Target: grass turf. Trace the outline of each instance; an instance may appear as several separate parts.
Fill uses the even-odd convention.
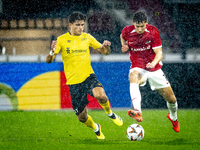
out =
[[[196,109],[197,110],[179,109],[178,112],[178,117],[180,124],[180,134],[173,131],[171,122],[166,117],[168,110],[143,110],[143,122],[138,123],[144,127],[145,132],[144,139],[140,141],[129,141],[126,136],[126,130],[128,126],[136,122],[127,115],[127,110],[116,110],[113,111],[120,116],[124,120],[124,125],[120,127],[116,125],[108,118],[103,110],[89,110],[88,114],[92,116],[93,120],[102,125],[102,131],[107,139],[103,140],[97,140],[93,131],[93,130],[80,123],[73,111],[4,111],[0,112],[0,149],[5,150],[9,149],[13,150],[17,149],[22,150],[30,150],[34,149],[49,150],[59,149],[72,150],[76,149],[101,150],[122,150],[130,149],[151,150],[166,150],[170,149],[181,150],[186,150],[190,149],[195,150],[200,149],[200,110]]]

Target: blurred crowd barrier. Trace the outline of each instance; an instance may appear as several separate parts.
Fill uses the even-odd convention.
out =
[[[0,110],[51,110],[70,109],[72,108],[71,99],[63,70],[63,64],[60,62],[56,62],[49,64],[42,62],[11,62],[9,63],[0,63]],[[200,100],[200,72],[199,74],[200,63],[179,63],[175,62],[173,63],[164,63],[163,70],[170,82],[178,101],[179,108],[200,108],[199,98]],[[124,61],[114,62],[109,61],[105,62],[92,62],[92,66],[97,77],[104,87],[113,108],[131,108],[131,100],[129,90],[129,84],[128,75],[130,67],[130,62]],[[155,91],[152,92],[148,84],[141,88],[142,100],[142,108],[166,108],[166,103],[162,97]],[[101,109],[97,101],[92,97],[88,95],[88,98],[91,103],[88,106],[89,109]]]
[[[190,53],[186,55],[186,59],[183,59],[181,53],[164,53],[163,56],[162,62],[167,63],[189,63],[200,63],[200,54],[196,54]],[[46,56],[48,55],[49,51],[44,55],[5,55],[0,55],[0,62],[46,62]],[[111,54],[107,56],[98,53],[96,54],[91,54],[91,61],[94,62],[130,62],[129,54]],[[62,58],[61,54],[58,54],[55,59],[55,62],[62,62]]]

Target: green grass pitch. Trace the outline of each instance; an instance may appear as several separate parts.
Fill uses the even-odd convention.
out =
[[[200,109],[178,109],[178,117],[180,125],[180,134],[173,131],[171,122],[166,117],[168,110],[159,110],[157,109],[143,110],[143,122],[138,123],[143,126],[145,133],[143,140],[139,141],[129,141],[126,135],[126,130],[128,126],[137,122],[128,116],[127,110],[114,109],[113,111],[120,116],[124,122],[123,126],[119,127],[116,125],[108,118],[103,110],[89,110],[88,113],[93,119],[97,123],[101,124],[103,132],[106,138],[105,140],[97,140],[92,129],[88,128],[83,124],[79,122],[76,116],[72,110],[52,111],[0,111],[0,149],[3,150],[54,150],[54,149],[59,150],[61,149],[66,150],[77,150],[81,149],[94,150],[172,150],[200,150]]]

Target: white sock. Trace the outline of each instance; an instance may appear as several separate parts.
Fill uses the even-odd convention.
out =
[[[107,114],[109,117],[113,115],[112,109],[110,114]]]
[[[130,86],[130,94],[132,101],[133,107],[141,112],[141,94],[139,89],[139,85],[135,83],[131,83]]]
[[[95,131],[93,132],[97,132],[99,129],[98,125],[95,123],[96,125],[96,129],[92,129]]]
[[[170,118],[174,121],[178,120],[177,119],[177,114],[178,106],[177,102],[173,104],[172,104],[168,102],[167,101],[167,106],[169,110],[170,114]]]

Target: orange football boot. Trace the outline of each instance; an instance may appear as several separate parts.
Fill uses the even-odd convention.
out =
[[[142,122],[143,119],[142,116],[141,112],[136,109],[132,110],[130,110],[128,111],[128,115],[134,119],[138,122]]]
[[[180,128],[178,120],[175,121],[171,120],[170,115],[170,113],[168,113],[167,116],[168,119],[172,122],[173,128],[175,132],[180,132]]]

